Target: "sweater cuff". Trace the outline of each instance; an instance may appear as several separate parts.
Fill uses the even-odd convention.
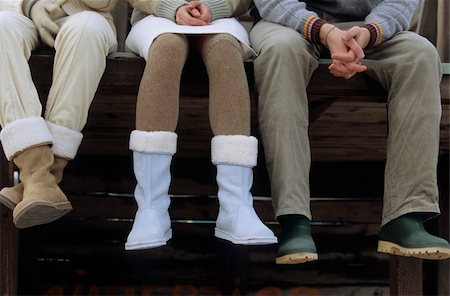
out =
[[[380,44],[382,36],[382,27],[376,22],[372,21],[371,23],[366,23],[368,24],[363,25],[363,27],[368,29],[370,33],[370,38],[369,42],[367,46],[368,48],[373,47],[379,44]]]
[[[326,23],[326,21],[316,16],[310,16],[306,21],[303,28],[303,34],[306,39],[311,42],[315,44],[321,44],[320,41],[320,30],[322,26]]]
[[[229,6],[226,1],[220,0],[203,0],[203,3],[207,5],[209,8],[211,12],[212,17],[212,21],[222,18],[227,18],[231,16],[231,10]]]
[[[32,7],[40,0],[24,0],[22,4],[22,8],[24,15],[31,19],[31,11]]]
[[[160,3],[156,9],[155,15],[159,17],[162,17],[171,20],[175,22],[177,10],[182,6],[188,4],[188,1],[182,0],[175,0],[171,1],[160,1]]]

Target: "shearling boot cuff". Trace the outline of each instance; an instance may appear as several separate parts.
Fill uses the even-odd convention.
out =
[[[16,120],[6,125],[0,132],[0,138],[6,158],[10,161],[17,154],[31,147],[46,144],[52,144],[53,140],[52,134],[49,131],[44,119],[40,117],[31,117],[27,118]]]
[[[83,134],[79,132],[60,125],[58,125],[48,121],[46,121],[48,127],[50,131],[53,136],[53,143],[52,150],[55,156],[71,160],[76,156],[79,147],[83,138]]]
[[[139,152],[147,153],[164,154],[174,155],[176,152],[177,138],[177,134],[173,132],[163,131],[154,131],[148,132],[135,130],[130,134],[130,139],[129,148],[134,151]]]
[[[254,136],[234,135],[220,135],[212,138],[211,145],[211,151],[212,163],[216,165],[219,164],[229,164],[240,165],[248,167],[252,167],[256,166],[257,162],[258,141]]]

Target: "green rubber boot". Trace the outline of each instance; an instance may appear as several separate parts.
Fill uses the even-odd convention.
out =
[[[438,260],[450,258],[450,245],[446,240],[430,234],[424,228],[422,220],[419,214],[411,213],[399,217],[391,221],[383,226],[379,235],[378,252],[386,253],[403,256],[409,256],[424,259]]]
[[[317,260],[318,258],[316,247],[311,235],[310,223],[309,219],[302,215],[285,215],[277,217],[282,229],[282,233],[279,246],[277,253],[276,264],[297,264]]]

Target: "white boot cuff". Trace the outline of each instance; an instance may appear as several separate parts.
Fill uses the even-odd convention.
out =
[[[154,131],[148,132],[135,130],[130,134],[130,139],[129,148],[134,151],[139,152],[149,153],[164,154],[174,155],[176,151],[177,139],[177,134],[173,132],[163,131]]]
[[[220,135],[212,138],[211,145],[211,153],[212,163],[216,165],[219,164],[232,164],[250,167],[256,166],[257,162],[258,141],[254,136],[234,135]]]
[[[30,117],[28,118],[16,120],[6,125],[0,132],[0,138],[6,158],[10,161],[15,155],[31,147],[44,144],[50,144],[53,142],[53,138],[43,118],[39,117]]]
[[[47,121],[46,122],[48,127],[50,131],[53,136],[53,143],[52,150],[55,156],[71,160],[75,158],[79,147],[83,138],[82,133],[60,125]]]

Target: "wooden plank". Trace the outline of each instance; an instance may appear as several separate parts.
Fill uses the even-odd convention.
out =
[[[17,295],[17,279],[18,257],[18,232],[12,221],[12,211],[1,204],[0,209],[0,295]],[[13,184],[12,175],[12,166],[7,161],[2,150],[0,148],[0,184],[1,188],[12,185]]]
[[[422,260],[416,258],[391,255],[390,258],[390,291],[391,295],[396,296],[423,295],[422,274]]]
[[[127,35],[129,31],[129,17],[130,13],[129,8],[127,1],[117,1],[116,6],[112,12],[117,33],[118,51],[125,51],[125,40]]]

